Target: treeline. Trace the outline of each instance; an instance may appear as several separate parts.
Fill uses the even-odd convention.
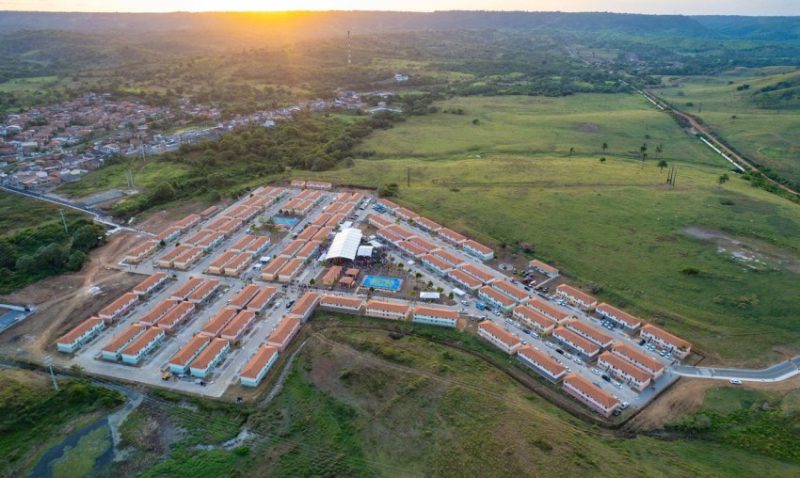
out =
[[[153,160],[169,164],[180,164],[189,167],[189,172],[176,179],[160,183],[151,189],[120,202],[112,210],[116,216],[129,217],[156,206],[176,200],[211,194],[215,200],[223,195],[236,196],[242,193],[244,185],[253,183],[257,179],[279,175],[290,169],[321,171],[340,166],[351,166],[355,147],[374,129],[388,128],[398,119],[389,113],[369,116],[338,114],[327,114],[301,112],[291,121],[280,122],[274,127],[268,128],[257,126],[249,127],[226,134],[216,140],[190,145],[182,145],[178,151],[161,155]]]
[[[80,218],[67,223],[67,232],[61,222],[49,222],[35,227],[23,229],[4,236],[0,238],[0,293],[7,293],[19,288],[47,277],[70,271],[78,271],[88,259],[88,252],[104,243],[105,229],[87,219]]]

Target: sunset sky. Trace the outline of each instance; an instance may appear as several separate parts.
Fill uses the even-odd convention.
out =
[[[385,0],[381,1],[367,0],[184,0],[0,0],[0,10],[83,11],[157,12],[172,11],[263,11],[296,10],[386,10],[409,11],[458,10],[598,11],[650,13],[768,15],[800,15],[800,0],[593,0]]]

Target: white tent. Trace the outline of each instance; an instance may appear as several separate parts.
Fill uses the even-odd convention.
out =
[[[362,237],[362,231],[356,228],[347,228],[336,234],[326,254],[326,259],[331,259],[340,258],[354,260],[356,256]]]

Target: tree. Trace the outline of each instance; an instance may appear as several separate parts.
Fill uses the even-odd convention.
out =
[[[15,265],[15,270],[25,273],[32,273],[35,269],[35,262],[32,256],[28,255],[22,255],[17,258]]]
[[[658,144],[655,149],[657,156],[659,156],[663,151],[663,146],[662,144]]]
[[[640,146],[640,153],[643,159],[646,155],[646,153],[648,149],[648,147],[646,143],[645,143]]]
[[[607,142],[603,142],[601,147],[603,152],[605,152],[608,148],[608,144]]]
[[[0,240],[0,267],[13,268],[16,262],[17,258],[17,252],[15,247],[11,243],[6,240]]]
[[[569,152],[569,156],[571,157],[574,153],[574,147],[570,147]]]
[[[668,163],[664,160],[663,159],[659,161],[658,164],[659,169],[663,172],[663,169],[667,167],[668,167]]]
[[[87,254],[80,250],[75,250],[70,254],[65,266],[67,270],[74,271],[79,271],[88,258]]]
[[[84,225],[77,229],[73,235],[72,248],[75,250],[88,251],[99,245],[98,232],[94,226],[90,225]]]
[[[54,242],[46,246],[39,248],[34,256],[34,262],[36,267],[40,269],[48,269],[55,272],[61,270],[68,259],[66,249],[57,243]]]
[[[729,181],[730,178],[729,177],[727,173],[720,175],[718,179],[718,183],[720,187],[725,183]]]

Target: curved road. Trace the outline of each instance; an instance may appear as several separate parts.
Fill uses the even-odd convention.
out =
[[[800,355],[792,359],[784,361],[764,369],[757,370],[753,369],[719,368],[707,367],[698,367],[678,365],[673,367],[674,372],[678,375],[685,377],[710,379],[729,380],[733,379],[745,382],[777,382],[785,380],[800,374]]]

